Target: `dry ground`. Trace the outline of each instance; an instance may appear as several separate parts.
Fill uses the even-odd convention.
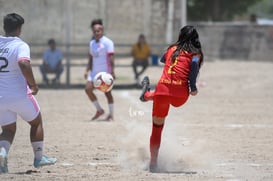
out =
[[[0,175],[0,180],[40,180],[115,180],[120,181],[134,180],[215,181],[273,181],[273,175],[273,63],[263,62],[215,61],[206,63],[202,69],[199,79],[200,89],[198,97],[191,97],[183,107],[176,109],[171,109],[164,128],[162,144],[159,157],[163,172],[155,174],[147,171],[149,156],[148,148],[151,125],[151,103],[141,103],[138,99],[139,89],[113,89],[115,100],[115,122],[95,121],[89,121],[95,110],[82,89],[41,89],[37,97],[42,110],[45,133],[45,153],[50,156],[58,157],[58,163],[53,166],[45,167],[37,170],[32,167],[33,157],[32,151],[29,141],[29,126],[19,118],[16,137],[9,155],[9,174]],[[117,77],[117,84],[134,82],[130,68],[118,67],[116,71]],[[72,68],[72,83],[85,83],[82,78],[84,67]],[[150,67],[146,74],[150,75],[152,83],[156,83],[162,67]],[[99,99],[104,107],[108,111],[104,95],[97,92]],[[34,68],[37,79],[41,80],[38,69]],[[66,80],[64,75],[62,81]]]

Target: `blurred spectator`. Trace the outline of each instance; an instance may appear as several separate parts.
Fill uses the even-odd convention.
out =
[[[256,24],[257,22],[257,15],[255,14],[251,14],[250,17],[250,23]]]
[[[43,77],[43,81],[48,85],[49,84],[49,80],[47,76],[48,73],[52,73],[57,75],[56,76],[52,81],[53,84],[60,83],[60,76],[63,71],[62,59],[63,59],[61,50],[57,48],[56,47],[56,43],[54,39],[51,39],[48,41],[49,49],[46,50],[43,55],[43,63],[40,67],[40,71],[41,71]]]
[[[133,57],[133,61],[132,65],[135,76],[136,85],[137,84],[139,84],[139,76],[145,71],[149,64],[148,60],[151,53],[150,47],[147,43],[144,35],[142,34],[140,34],[137,42],[133,45],[131,53]],[[141,70],[138,72],[137,70],[138,66],[141,66]]]

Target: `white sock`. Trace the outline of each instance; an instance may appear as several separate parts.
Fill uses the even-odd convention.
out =
[[[110,115],[113,116],[114,110],[114,104],[112,103],[113,104],[108,104],[109,108]]]
[[[101,110],[102,110],[102,109],[98,101],[97,100],[92,102],[98,111]]]
[[[0,143],[0,149],[1,147],[5,148],[6,152],[8,153],[11,145],[9,141],[3,140],[1,140]]]
[[[43,153],[43,141],[36,141],[38,142],[33,142],[31,143],[32,145],[35,159],[40,160],[42,159]]]

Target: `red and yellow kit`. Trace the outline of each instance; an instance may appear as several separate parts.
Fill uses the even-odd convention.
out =
[[[168,49],[165,55],[165,63],[162,75],[158,83],[154,92],[147,92],[145,95],[148,101],[151,97],[153,101],[153,116],[158,117],[167,117],[170,105],[175,106],[173,107],[178,107],[184,104],[187,100],[189,96],[189,78],[190,70],[192,59],[195,54],[188,53],[184,51],[181,52],[174,61],[171,61],[173,52],[177,49],[175,46]]]
[[[181,51],[181,52],[174,61],[170,60],[173,53],[176,49],[176,46],[169,48],[165,55],[165,63],[162,75],[156,87],[155,94],[156,95],[164,95],[176,97],[184,97],[189,95],[189,85],[188,81],[190,72],[190,67],[193,55],[184,51]]]

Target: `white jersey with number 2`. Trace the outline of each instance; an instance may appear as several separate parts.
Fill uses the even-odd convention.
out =
[[[0,36],[0,98],[9,97],[20,97],[25,96],[29,93],[27,83],[22,73],[18,64],[19,61],[26,60],[30,61],[30,49],[28,45],[18,37],[8,37]]]

